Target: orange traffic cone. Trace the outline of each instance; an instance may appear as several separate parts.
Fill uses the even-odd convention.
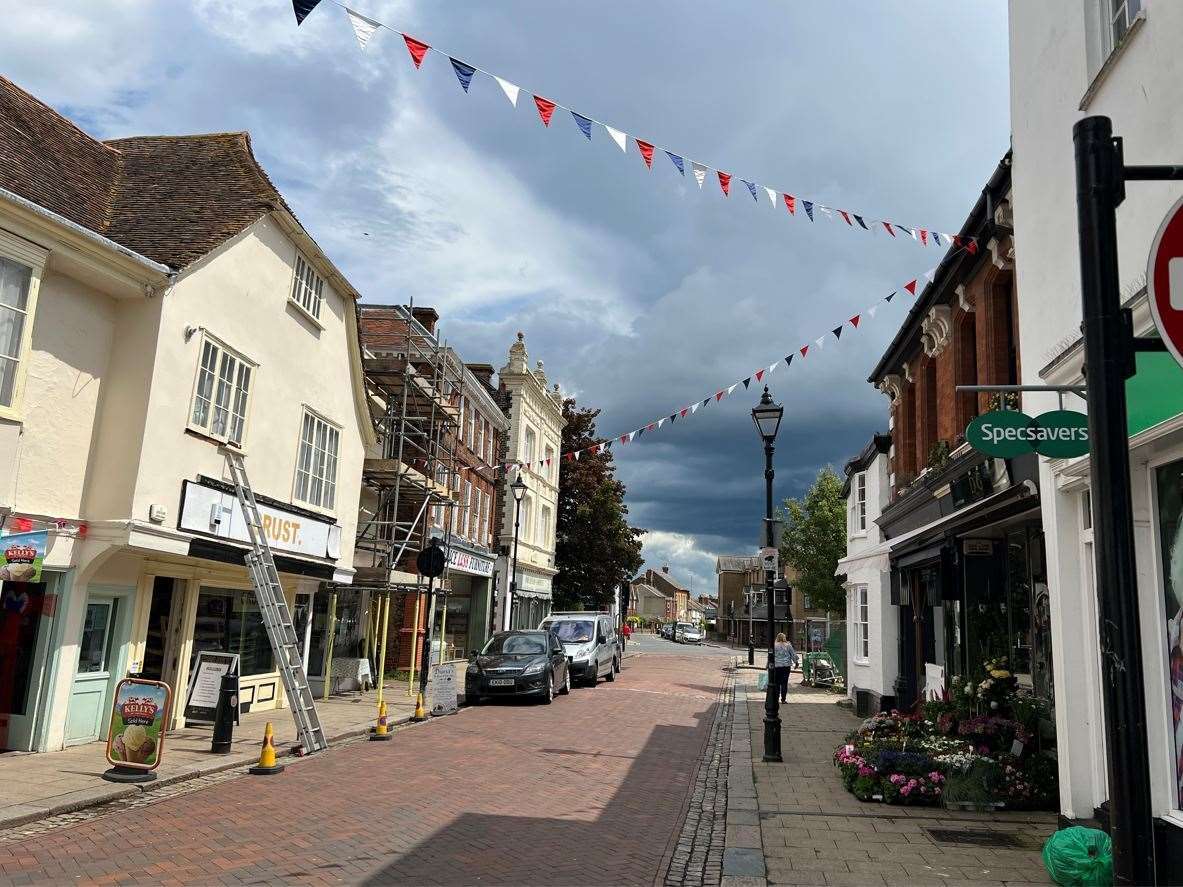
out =
[[[274,742],[273,727],[271,721],[266,724],[259,762],[256,766],[249,768],[249,773],[253,775],[273,775],[283,772],[285,766],[277,763]]]
[[[379,704],[377,722],[369,737],[370,741],[386,741],[393,739],[393,734],[389,732],[387,716],[387,710],[385,700]]]

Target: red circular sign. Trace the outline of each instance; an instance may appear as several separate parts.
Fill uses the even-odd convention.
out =
[[[1150,307],[1155,325],[1170,351],[1178,362],[1183,366],[1183,197],[1174,205],[1157,232],[1151,248],[1147,272],[1147,283]]]

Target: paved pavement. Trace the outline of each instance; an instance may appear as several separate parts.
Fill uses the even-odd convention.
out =
[[[833,752],[858,721],[847,709],[837,706],[833,693],[794,685],[787,706],[781,708],[783,763],[762,763],[764,694],[755,690],[759,672],[743,670],[736,673],[736,725],[731,742],[726,843],[723,887],[762,887],[766,884],[820,885],[957,884],[985,885],[1050,883],[1039,854],[1044,840],[1056,829],[1056,817],[1049,813],[1004,812],[990,815],[921,807],[906,807],[860,802],[844,790],[832,762]],[[940,840],[934,829],[969,831],[957,841]],[[1018,846],[1001,846],[1008,839]]]
[[[560,697],[551,705],[503,703],[462,710],[458,715],[399,730],[391,743],[354,742],[291,764],[283,775],[263,778],[226,774],[159,801],[145,794],[130,809],[123,801],[85,813],[82,821],[56,827],[52,821],[38,825],[36,833],[0,832],[0,884],[47,883],[239,884],[244,883],[488,884],[661,884],[677,861],[688,883],[718,883],[722,844],[718,827],[727,801],[718,784],[726,762],[720,754],[720,695],[727,679],[720,650],[713,656],[647,653],[627,659],[618,680]],[[704,753],[716,764],[710,773],[698,767]]]

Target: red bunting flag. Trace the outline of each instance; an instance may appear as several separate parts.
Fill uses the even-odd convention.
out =
[[[972,255],[977,254],[977,244],[975,239],[971,238],[967,241],[966,247],[967,251]]]
[[[809,345],[805,345],[800,348],[800,353],[804,359],[806,357],[809,349]]]
[[[882,223],[886,230],[892,237],[896,236],[895,232],[891,224],[887,221],[883,221]]]
[[[535,94],[534,100],[544,126],[549,127],[549,123],[556,106],[554,102]]]
[[[729,196],[729,189],[731,177],[731,174],[720,171],[717,171],[717,173],[721,188],[725,196]]]
[[[786,193],[783,197],[785,204],[790,214],[795,214],[796,198],[793,196]]]
[[[629,443],[631,437],[631,433],[626,433],[619,438],[622,444],[626,444]]]
[[[754,374],[756,380],[759,382],[762,380],[765,370],[761,369]]]
[[[726,394],[726,390],[721,390],[716,393],[715,398],[716,402],[720,401],[725,394]]]
[[[651,432],[656,429],[656,423],[649,423],[651,424],[647,425],[645,430]]]
[[[849,323],[850,322],[854,328],[857,328],[860,320],[861,315],[855,315],[849,319]]]
[[[906,284],[905,283],[904,289],[908,291],[911,295],[916,296],[917,280],[913,279],[913,280]]]
[[[635,142],[648,168],[652,167],[654,148],[652,144],[643,141],[639,139],[634,139]]]
[[[925,229],[919,229],[920,239],[922,245],[927,245],[928,237],[928,231]]]
[[[419,41],[404,33],[403,37],[416,68],[420,68],[426,53],[431,47],[427,44]]]
[[[838,211],[848,225],[853,226],[849,215],[847,211],[839,210]]]
[[[685,418],[689,410],[689,407],[686,407],[681,410],[680,409],[679,415],[684,418]]]

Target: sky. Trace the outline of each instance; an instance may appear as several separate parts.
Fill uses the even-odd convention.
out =
[[[0,72],[99,137],[250,130],[255,153],[309,231],[368,301],[435,306],[442,333],[467,361],[502,365],[517,330],[525,333],[529,356],[581,404],[601,409],[600,434],[621,435],[709,395],[811,341],[938,263],[941,250],[803,217],[752,199],[739,178],[871,216],[955,233],[1009,143],[1006,8],[1002,0],[805,0],[648,2],[355,0],[356,9],[524,88],[514,109],[493,79],[478,74],[465,95],[444,56],[432,53],[416,71],[399,35],[381,30],[361,52],[343,8],[326,0],[297,29],[288,0],[50,0],[7,8],[0,36]],[[749,414],[759,395],[754,385],[616,451],[632,523],[645,529],[645,565],[670,569],[696,592],[713,590],[718,554],[751,554],[762,540],[763,452]],[[786,407],[776,452],[776,499],[800,495],[823,465],[840,466],[887,424],[887,401],[865,379],[902,321],[908,304],[895,299],[857,329],[770,377],[773,395]],[[530,92],[734,174],[730,199],[709,179],[702,191],[659,153],[648,171],[632,143],[624,156],[600,128],[589,143],[563,110],[542,127]]]

